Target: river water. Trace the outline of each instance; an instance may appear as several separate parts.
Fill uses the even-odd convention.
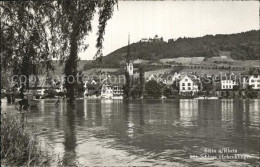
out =
[[[69,108],[63,100],[57,108],[54,106],[55,100],[41,100],[37,108],[33,108],[28,112],[27,117],[28,127],[34,126],[39,136],[49,144],[59,156],[65,165],[71,166],[77,164],[92,166],[131,165],[149,165],[194,166],[236,166],[255,165],[259,164],[259,152],[260,100],[195,100],[191,99],[173,100],[100,100],[77,100],[75,109]],[[231,156],[237,154],[248,159],[238,158],[223,158],[223,156]],[[219,150],[227,150],[231,151],[219,153]],[[3,111],[9,107],[4,106]],[[215,155],[217,158],[209,158]],[[200,157],[202,158],[194,158],[194,156]]]

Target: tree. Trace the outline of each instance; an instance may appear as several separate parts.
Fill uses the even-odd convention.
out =
[[[240,87],[240,85],[234,85],[233,88],[234,91],[239,91]]]
[[[150,96],[154,98],[161,98],[162,94],[162,89],[161,85],[154,80],[151,80],[147,82],[145,86],[146,93]]]
[[[173,90],[175,90],[179,91],[179,83],[176,79],[173,81],[172,88],[173,86]]]
[[[0,2],[1,22],[1,29],[0,33],[1,39],[1,50],[2,48],[1,65],[2,69],[5,70],[9,69],[13,74],[18,75],[25,75],[27,80],[26,83],[27,87],[29,86],[28,79],[29,79],[29,75],[42,73],[49,69],[52,69],[51,62],[51,58],[56,56],[57,52],[53,48],[57,48],[57,43],[55,37],[48,39],[48,34],[47,34],[49,23],[46,17],[46,13],[52,14],[53,12],[51,8],[47,8],[47,4],[53,1],[47,1],[41,2],[26,1],[12,2]]]
[[[126,82],[123,88],[125,96],[127,99],[131,97],[131,91],[130,93],[131,89],[131,81],[129,73],[126,69],[125,72],[125,74]]]
[[[97,44],[96,45],[97,49],[97,53],[94,58],[102,59],[103,38],[107,21],[112,17],[114,5],[117,3],[117,0],[105,0],[101,1],[95,0],[90,1],[88,0],[80,0],[68,1],[58,0],[55,8],[58,9],[56,14],[57,18],[57,24],[60,30],[62,45],[61,47],[64,55],[61,56],[65,64],[64,70],[65,78],[65,86],[67,90],[67,95],[69,98],[69,102],[72,103],[74,102],[75,87],[76,83],[68,80],[70,76],[76,76],[77,72],[77,67],[78,53],[80,49],[85,49],[88,47],[83,44],[84,39],[92,29],[91,22],[97,7],[99,10],[99,20]]]
[[[258,94],[257,91],[252,88],[252,85],[248,85],[245,91],[246,97],[250,98],[251,99],[257,98]]]
[[[82,71],[78,71],[77,76],[77,86],[76,87],[77,91],[77,95],[80,97],[82,97],[84,92],[84,84],[83,80],[84,74],[83,75]]]
[[[36,71],[41,65],[48,70],[51,66],[51,62],[52,58],[58,58],[63,62],[65,62],[64,72],[65,76],[65,87],[67,90],[67,95],[69,98],[69,102],[73,102],[75,98],[74,96],[76,84],[75,82],[69,83],[67,79],[71,76],[76,77],[77,71],[78,52],[87,48],[83,41],[91,30],[92,28],[91,21],[98,7],[99,21],[97,43],[97,53],[95,57],[101,60],[103,44],[103,36],[105,32],[106,23],[112,16],[114,6],[117,2],[117,0],[72,0],[74,1],[62,0],[55,1],[49,0],[44,1],[7,2],[1,2],[1,22],[4,22],[1,26],[1,47],[5,52],[2,65],[11,67],[15,73],[23,74],[27,75]],[[19,68],[22,66],[27,66],[27,69]],[[40,66],[34,67],[40,63]]]
[[[143,96],[145,87],[145,75],[144,68],[142,65],[139,70],[139,74],[140,84],[140,97],[142,100]]]
[[[207,95],[208,96],[209,96],[211,91],[213,91],[214,88],[212,79],[208,78],[201,78],[201,82],[203,91],[206,91]]]
[[[134,86],[133,87],[131,90],[130,94],[132,98],[137,99],[135,98],[140,98],[141,96],[141,87],[140,83],[138,84],[137,84]]]
[[[163,95],[168,98],[173,98],[174,96],[174,91],[172,86],[168,86],[166,84],[163,88]]]

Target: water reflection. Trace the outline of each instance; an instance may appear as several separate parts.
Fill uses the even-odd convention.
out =
[[[187,99],[181,99],[179,103],[180,105],[180,119],[184,124],[186,126],[194,126],[194,122],[197,118],[198,114],[198,102],[197,100]]]
[[[133,111],[131,111],[130,107],[132,106],[128,104],[129,105],[126,105],[125,111],[125,115],[126,131],[127,135],[129,138],[133,138],[134,133],[134,129],[133,116]]]
[[[63,162],[64,166],[76,166],[76,151],[75,151],[77,139],[76,137],[75,122],[75,109],[73,109],[68,106],[67,107],[68,109],[66,113],[66,120],[64,130],[64,151]]]
[[[111,165],[174,165],[183,165],[188,166],[192,165],[189,155],[200,152],[203,147],[214,148],[230,147],[237,149],[242,153],[247,153],[251,155],[259,155],[259,100],[105,100],[86,99],[77,101],[76,109],[72,109],[67,106],[65,101],[61,101],[60,107],[55,108],[54,102],[45,101],[41,101],[40,112],[35,112],[29,116],[30,122],[39,124],[40,119],[42,124],[50,129],[47,140],[51,143],[56,151],[63,154],[63,160],[65,166],[75,166],[77,161],[84,163],[83,165],[109,165],[104,162],[109,161]],[[245,160],[248,164],[257,162],[257,160]],[[199,160],[201,166],[208,164]],[[239,161],[233,160],[229,160],[234,163]]]

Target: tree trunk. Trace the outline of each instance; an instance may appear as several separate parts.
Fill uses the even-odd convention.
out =
[[[76,35],[72,35],[70,39],[70,54],[68,59],[66,60],[64,72],[66,77],[65,78],[65,87],[67,91],[67,95],[69,104],[74,105],[75,99],[75,90],[77,82],[76,73],[77,75],[77,64],[78,54],[77,56],[78,50],[77,39]],[[74,34],[76,33],[71,33]]]

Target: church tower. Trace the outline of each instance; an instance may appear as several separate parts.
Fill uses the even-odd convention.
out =
[[[133,76],[133,65],[132,58],[130,52],[130,37],[128,33],[128,45],[126,59],[126,69],[130,76],[131,79]]]

